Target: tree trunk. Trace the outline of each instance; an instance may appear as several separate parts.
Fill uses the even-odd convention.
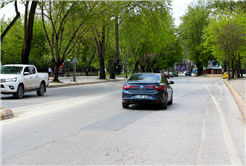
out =
[[[56,63],[54,63],[54,69],[53,74],[53,78],[52,82],[60,82],[58,78],[58,72],[60,65],[59,65]]]
[[[228,61],[224,60],[224,72],[227,72],[228,70],[227,66],[227,62]]]
[[[235,72],[234,65],[234,61],[231,62],[232,70],[232,78],[234,78]]]
[[[146,69],[147,67],[147,72],[150,72],[150,63],[148,58],[147,60],[146,64],[147,62],[147,66]]]
[[[26,36],[26,39],[24,39],[24,47],[22,51],[21,60],[21,64],[28,64],[29,56],[31,49],[31,45],[33,37],[33,27],[35,12],[37,5],[38,1],[32,1],[31,7],[29,15],[27,29],[24,30],[24,36]],[[28,10],[27,7],[26,10]]]
[[[241,77],[243,77],[242,69],[241,68],[241,64],[239,63],[238,67],[241,74]]]
[[[115,55],[111,65],[110,72],[110,79],[115,79],[115,68],[119,55],[119,41],[118,26],[118,15],[116,15],[115,20]]]
[[[228,69],[228,80],[232,79],[231,78],[230,69],[230,65],[229,64],[230,58],[227,63]]]
[[[132,73],[137,73],[138,72],[138,68],[140,61],[141,60],[138,60],[135,65],[134,69]]]
[[[202,75],[203,73],[203,68],[201,66],[201,62],[197,62],[196,65],[198,69],[198,76]]]
[[[104,62],[104,58],[102,56],[99,60],[100,68],[100,74],[99,79],[106,79],[105,70]]]
[[[90,65],[91,65],[93,60],[95,56],[95,51],[94,51],[91,59],[90,60]]]
[[[105,70],[104,60],[105,54],[105,31],[106,27],[104,24],[102,27],[102,34],[101,39],[99,42],[95,36],[94,40],[95,42],[97,55],[99,60],[100,68],[100,70],[99,68],[100,74],[99,79],[106,79]],[[99,39],[99,36],[98,37]]]

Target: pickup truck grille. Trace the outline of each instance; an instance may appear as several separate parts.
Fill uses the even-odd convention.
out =
[[[5,79],[1,79],[1,83],[5,83]]]

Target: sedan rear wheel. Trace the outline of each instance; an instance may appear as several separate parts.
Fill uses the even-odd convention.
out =
[[[19,85],[17,89],[17,92],[13,94],[14,98],[19,99],[21,99],[22,98],[24,93],[24,89],[23,85]]]
[[[163,109],[167,109],[167,98],[163,104],[161,104],[161,108]]]
[[[129,104],[127,103],[122,103],[122,107],[125,108],[129,108]]]

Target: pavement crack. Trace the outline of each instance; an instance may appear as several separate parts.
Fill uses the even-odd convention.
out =
[[[207,101],[206,113],[203,119],[202,124],[201,134],[199,147],[198,148],[196,156],[196,165],[203,165],[203,156],[205,149],[205,148],[207,144],[207,137],[206,128],[207,120],[209,116],[210,108],[210,100],[211,96],[209,94]]]

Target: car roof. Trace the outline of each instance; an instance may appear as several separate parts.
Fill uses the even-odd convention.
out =
[[[29,66],[33,66],[35,65],[25,64],[7,64],[2,66],[19,66],[24,67]]]
[[[162,73],[135,73],[132,75],[139,74],[147,74],[156,75],[160,75]]]

